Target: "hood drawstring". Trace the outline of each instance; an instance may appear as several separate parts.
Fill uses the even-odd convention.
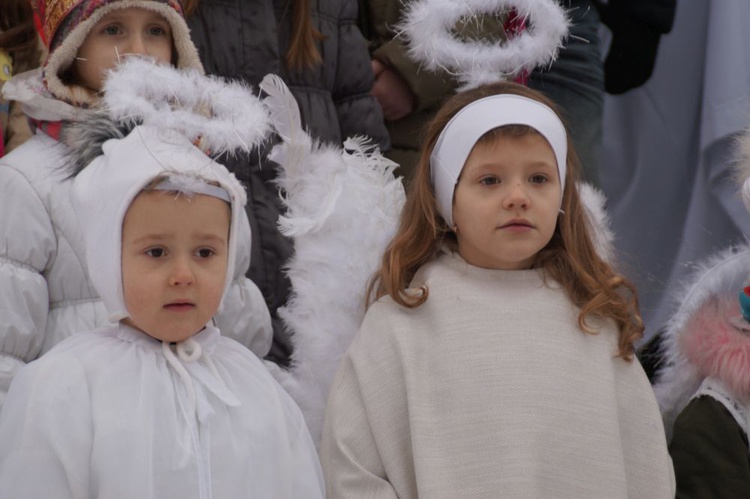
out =
[[[199,495],[200,499],[212,499],[211,480],[210,432],[207,424],[215,409],[207,399],[206,392],[212,393],[226,405],[232,407],[242,405],[236,395],[230,391],[219,375],[217,368],[210,356],[206,354],[200,342],[190,338],[173,346],[166,342],[162,342],[162,351],[168,365],[173,368],[182,384],[188,401],[183,401],[180,391],[176,390],[185,423],[183,445],[175,460],[179,469],[188,466],[191,459],[196,459]]]
[[[236,406],[240,405],[238,398],[228,389],[222,380],[214,363],[210,357],[204,354],[201,344],[192,337],[175,345],[176,355],[169,343],[163,341],[162,346],[163,353],[167,362],[175,371],[182,382],[187,396],[188,408],[193,416],[197,416],[202,423],[214,411],[206,410],[211,407],[203,401],[199,404],[197,398],[194,379],[228,406]],[[206,365],[205,367],[199,363],[202,358]]]

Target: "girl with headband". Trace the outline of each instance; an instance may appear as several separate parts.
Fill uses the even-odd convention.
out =
[[[320,454],[329,498],[508,497],[597,497],[674,498],[674,475],[659,411],[647,377],[632,352],[643,328],[633,287],[599,255],[594,241],[596,229],[583,205],[576,182],[579,167],[566,130],[552,104],[539,93],[512,83],[497,83],[461,93],[446,102],[429,126],[415,179],[410,187],[398,230],[371,285],[372,302],[358,334],[339,366],[326,411]]]

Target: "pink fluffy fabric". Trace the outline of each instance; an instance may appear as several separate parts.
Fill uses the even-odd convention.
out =
[[[737,396],[750,396],[750,336],[745,333],[732,322],[744,323],[736,298],[722,298],[708,301],[697,311],[687,325],[679,341],[679,348],[691,363],[695,365],[703,376],[710,376],[718,378]]]

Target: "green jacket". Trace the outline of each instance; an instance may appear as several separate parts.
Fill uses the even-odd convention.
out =
[[[750,457],[748,437],[731,414],[720,402],[709,396],[700,396],[690,401],[675,422],[669,450],[672,457],[675,471],[678,499],[747,499],[750,495]]]

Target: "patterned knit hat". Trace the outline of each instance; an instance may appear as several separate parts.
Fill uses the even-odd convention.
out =
[[[189,35],[189,29],[185,21],[182,6],[179,0],[31,0],[43,24],[43,38],[49,42],[49,53],[44,69],[44,76],[47,89],[57,98],[79,105],[90,105],[97,100],[96,93],[84,87],[64,83],[60,76],[72,65],[78,51],[91,29],[107,14],[115,10],[129,8],[140,8],[156,12],[166,19],[171,27],[174,46],[177,56],[175,64],[178,68],[193,68],[203,72],[198,53]]]

